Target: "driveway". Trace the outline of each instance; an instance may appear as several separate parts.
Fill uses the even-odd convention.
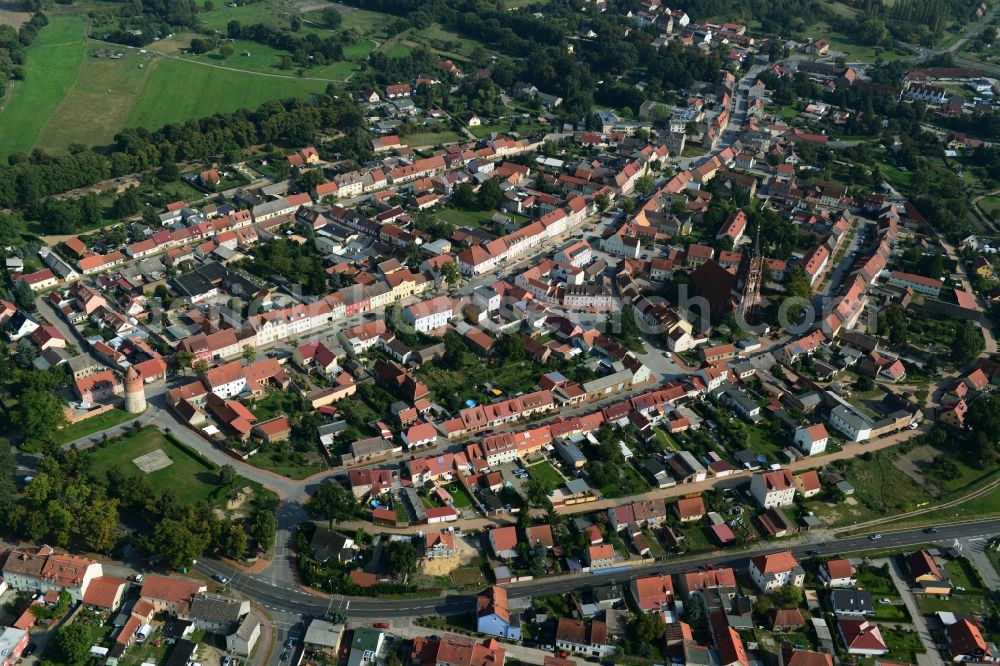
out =
[[[918,666],[939,666],[943,663],[927,625],[926,621],[917,604],[915,597],[905,579],[905,575],[896,557],[890,560],[883,559],[873,560],[874,566],[881,566],[887,563],[890,575],[912,619],[913,625],[926,651],[924,654],[916,654]]]
[[[991,539],[990,537],[972,537],[972,538],[960,540],[963,554],[969,559],[979,572],[988,589],[993,592],[1000,590],[1000,574],[987,554],[986,549]]]

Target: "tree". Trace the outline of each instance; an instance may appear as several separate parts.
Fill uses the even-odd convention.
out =
[[[978,356],[984,350],[984,341],[982,335],[975,326],[975,325],[968,321],[963,321],[957,326],[951,348],[951,352],[952,360],[957,364],[963,364]]]
[[[57,662],[67,664],[84,663],[87,658],[92,641],[86,624],[81,621],[62,625],[52,637],[51,646],[53,654],[50,656]]]
[[[81,538],[88,544],[90,550],[105,553],[110,552],[114,547],[118,536],[117,527],[119,516],[119,503],[117,499],[99,499],[91,498],[77,515],[77,529]]]
[[[418,558],[418,553],[410,541],[392,541],[388,548],[388,560],[396,576],[404,579],[415,571]]]
[[[62,402],[52,391],[40,386],[27,387],[19,396],[16,409],[12,415],[12,419],[23,431],[27,440],[49,441],[57,429],[62,426],[65,421],[65,414]]]
[[[230,487],[236,482],[239,477],[234,467],[230,464],[226,464],[219,468],[217,475],[217,483],[225,487]]]
[[[449,286],[455,286],[461,282],[461,276],[456,262],[451,261],[441,265],[440,270],[440,275]]]
[[[171,567],[177,569],[188,566],[208,547],[208,539],[206,535],[200,532],[192,530],[188,524],[184,521],[171,518],[166,518],[157,522],[150,540],[148,550],[163,557]]]
[[[224,60],[230,58],[235,52],[235,50],[231,43],[225,42],[219,46],[218,50],[219,54]]]
[[[455,370],[461,369],[465,364],[467,353],[467,349],[461,338],[455,332],[449,332],[444,337],[445,351],[442,357],[442,361],[445,366],[450,369]]]
[[[27,370],[31,368],[36,357],[36,347],[29,338],[21,338],[16,345],[16,351],[13,358],[16,365],[22,369]]]
[[[540,508],[550,506],[549,494],[554,488],[551,482],[546,482],[539,478],[532,477],[524,484],[523,488],[525,496],[530,506]]]
[[[873,379],[866,375],[861,375],[854,383],[854,388],[861,392],[871,391],[875,387],[875,383]]]
[[[644,197],[649,195],[653,191],[654,183],[653,177],[648,174],[639,177],[636,181],[634,187],[637,192]]]
[[[259,511],[254,514],[249,533],[260,549],[266,549],[274,540],[277,526],[277,522],[274,514],[269,511]]]
[[[180,176],[179,168],[175,162],[166,160],[161,165],[157,175],[158,180],[163,183],[169,183],[176,182]]]
[[[255,361],[257,353],[255,346],[248,344],[243,347],[242,354],[243,359],[249,363],[253,363]]]
[[[665,625],[661,615],[657,613],[641,613],[634,622],[631,628],[635,640],[641,643],[648,644],[657,644],[662,641],[665,633]]]
[[[509,362],[515,362],[524,358],[525,352],[524,342],[520,334],[514,334],[502,335],[497,343],[497,357],[505,364]]]
[[[17,489],[14,479],[14,475],[16,468],[16,461],[12,452],[10,442],[5,438],[0,437],[0,515],[9,515],[13,507],[15,501]]]
[[[122,219],[130,217],[139,213],[142,208],[142,203],[136,191],[136,188],[129,188],[118,196],[115,200],[112,209],[113,215],[117,218]]]
[[[502,199],[502,193],[496,178],[491,178],[482,184],[478,193],[477,198],[480,209],[485,210],[495,210],[499,205]]]
[[[18,280],[13,283],[11,293],[14,301],[18,308],[26,310],[34,310],[34,302],[35,294],[24,280]]]
[[[611,202],[610,196],[606,193],[600,193],[595,199],[595,203],[599,211],[603,213],[610,206]]]
[[[314,519],[328,521],[331,530],[335,522],[343,522],[359,516],[360,508],[354,495],[345,489],[337,483],[328,480],[320,485],[316,492],[309,498],[304,507],[308,515]]]
[[[210,0],[204,0],[203,5],[203,11],[208,12],[209,12],[213,11],[214,7],[214,3]]]
[[[321,15],[323,23],[330,29],[335,29],[339,28],[342,22],[342,16],[338,10],[332,7],[327,7],[322,10]]]
[[[193,363],[192,367],[196,374],[203,374],[208,371],[209,367],[209,363],[203,359],[199,359]]]
[[[173,354],[174,362],[183,372],[192,367],[195,359],[195,356],[193,352],[182,350],[178,350]]]

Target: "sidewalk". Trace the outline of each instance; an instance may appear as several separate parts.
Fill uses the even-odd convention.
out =
[[[516,659],[522,663],[543,665],[545,657],[553,656],[553,654],[536,648],[532,648],[521,645],[500,642],[505,651],[508,659]],[[421,627],[414,624],[408,619],[394,619],[388,632],[404,638],[411,639],[421,636],[442,635],[445,631],[438,629]],[[479,642],[490,637],[484,636],[472,637]],[[581,658],[576,661],[582,662]]]
[[[943,662],[931,635],[925,619],[918,606],[896,558],[872,560],[875,566],[881,566],[888,563],[889,572],[896,587],[912,619],[912,623],[926,651],[925,654],[916,654],[918,666],[940,666]]]

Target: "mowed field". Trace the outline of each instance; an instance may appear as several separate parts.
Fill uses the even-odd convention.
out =
[[[179,60],[164,59],[157,63],[144,88],[144,92],[136,102],[125,124],[131,127],[157,128],[169,123],[208,116],[214,113],[232,111],[242,108],[254,109],[267,100],[300,97],[325,90],[327,83],[322,81],[270,76],[215,68]]]
[[[0,103],[0,159],[38,147],[52,152],[65,150],[70,144],[107,145],[123,127],[159,128],[167,124],[245,108],[254,109],[267,100],[300,97],[325,90],[329,80],[343,79],[357,66],[352,62],[341,62],[310,70],[302,78],[291,72],[275,73],[282,52],[255,44],[236,44],[252,51],[254,63],[241,63],[239,52],[227,61],[216,55],[186,56],[182,59],[153,53],[154,44],[145,55],[133,49],[86,39],[86,20],[77,16],[53,16],[28,50],[25,81],[15,83],[8,99]],[[350,56],[363,58],[375,45],[366,40],[350,48]],[[94,57],[97,49],[109,49],[126,54],[120,59]]]
[[[27,48],[26,79],[22,82],[15,82],[10,99],[4,101],[0,113],[0,157],[23,151],[27,151],[34,147],[47,120],[54,112],[76,81],[84,56],[84,20],[74,17],[52,17],[48,26],[42,29],[33,43]]]

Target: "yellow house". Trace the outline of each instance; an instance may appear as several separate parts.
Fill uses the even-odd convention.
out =
[[[973,272],[979,277],[983,279],[988,279],[993,277],[994,271],[990,262],[984,257],[979,257],[973,262],[972,267]]]

